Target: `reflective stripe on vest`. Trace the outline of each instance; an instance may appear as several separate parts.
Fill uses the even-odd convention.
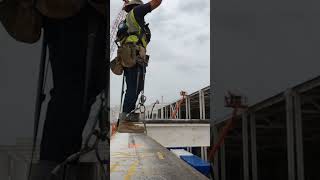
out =
[[[127,14],[126,19],[126,23],[128,27],[128,32],[130,35],[126,38],[125,43],[137,43],[139,40],[139,36],[142,32],[142,30],[138,22],[136,21],[133,10],[132,10]],[[142,44],[146,49],[147,44],[145,35],[143,35],[141,39]],[[137,35],[132,35],[135,34]]]

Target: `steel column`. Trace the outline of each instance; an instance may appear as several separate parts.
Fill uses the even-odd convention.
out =
[[[169,116],[171,119],[171,116],[174,111],[174,105],[170,104],[169,109],[170,109]]]
[[[256,122],[255,115],[256,114],[252,113],[250,115],[250,126],[251,144],[251,159],[252,167],[251,165],[252,175],[252,180],[258,180],[258,176],[257,159],[257,155],[256,138]]]
[[[296,150],[297,156],[296,154],[297,174],[297,180],[304,180],[304,163],[303,144],[303,135],[302,124],[301,105],[301,95],[294,93],[294,109],[295,125],[295,129],[296,135],[295,133],[296,141]]]
[[[245,180],[249,180],[249,166],[248,149],[249,151],[248,145],[249,147],[248,140],[248,117],[246,111],[242,116],[242,132],[243,150],[243,172],[244,178]]]
[[[202,95],[202,91],[200,90],[198,91],[199,95],[199,119],[203,119],[203,110]]]
[[[201,153],[201,159],[204,160],[204,147],[200,147]]]
[[[220,164],[221,168],[220,166],[221,170],[221,180],[226,180],[226,166],[225,151],[225,143],[223,143],[220,148],[221,163]]]
[[[189,111],[188,110],[188,95],[185,100],[185,119],[189,119],[188,116]]]
[[[181,107],[180,105],[178,112],[178,119],[181,119]]]
[[[208,161],[207,152],[209,151],[207,149],[209,148],[205,147],[204,148],[205,157],[204,160]]]
[[[192,115],[191,117],[191,101],[189,96],[188,99],[188,115],[189,115],[188,119],[191,119]]]
[[[0,151],[0,179],[3,180],[9,180],[8,171],[9,173],[9,165],[10,165],[9,161],[9,157],[7,152],[5,151]]]
[[[220,180],[219,175],[219,156],[217,152],[213,158],[214,158],[213,168],[214,176],[214,180]],[[213,128],[213,144],[217,143],[218,141],[218,130],[216,126],[217,125],[213,125],[212,130]]]
[[[27,170],[28,166],[27,163],[21,160],[14,159],[12,160],[13,166],[14,167],[12,167],[10,172],[11,178],[11,180],[25,180],[27,177]]]
[[[288,168],[288,180],[295,180],[295,166],[294,143],[294,128],[293,105],[293,99],[292,95],[291,90],[289,90],[285,92],[286,108],[286,114],[287,142],[287,150]]]
[[[203,90],[201,91],[202,93],[202,103],[203,111],[202,109],[203,116],[202,114],[203,119],[206,119],[206,113],[205,102],[205,98]]]

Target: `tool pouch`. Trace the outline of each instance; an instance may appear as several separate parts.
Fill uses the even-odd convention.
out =
[[[146,49],[144,47],[140,46],[139,45],[138,50],[137,63],[138,63],[144,66],[147,66],[149,61],[149,55],[146,54]]]
[[[137,48],[138,46],[134,44],[130,43],[131,44],[125,44],[118,48],[118,52],[117,53],[119,60],[121,63],[123,67],[130,68],[136,65],[137,52]]]
[[[123,71],[123,67],[121,63],[122,62],[120,62],[118,57],[114,58],[110,63],[110,67],[112,72],[117,75],[122,75]]]

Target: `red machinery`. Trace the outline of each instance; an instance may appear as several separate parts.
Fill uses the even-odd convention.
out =
[[[225,137],[232,128],[238,113],[239,109],[245,109],[249,106],[245,105],[246,103],[246,98],[242,96],[233,94],[230,92],[228,92],[228,96],[225,97],[225,107],[228,107],[233,108],[232,117],[231,117],[223,128],[221,133],[219,136],[217,143],[215,144],[214,145],[210,151],[209,155],[209,159],[212,161],[216,153],[224,142]]]

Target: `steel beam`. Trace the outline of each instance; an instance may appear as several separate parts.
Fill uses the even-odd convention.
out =
[[[209,123],[154,123],[148,123],[146,124],[148,135],[159,143],[163,146],[168,147],[199,147],[210,146],[210,127]]]
[[[199,172],[180,159],[171,152],[149,137],[143,133],[139,134],[123,133],[116,133],[111,140],[110,180],[127,179],[133,180],[150,179],[166,179],[183,180],[188,179],[207,180],[208,178],[203,175]]]
[[[211,122],[207,119],[205,120],[195,119],[168,119],[164,120],[158,119],[154,119],[150,120],[146,120],[146,123],[149,124],[208,124]]]

